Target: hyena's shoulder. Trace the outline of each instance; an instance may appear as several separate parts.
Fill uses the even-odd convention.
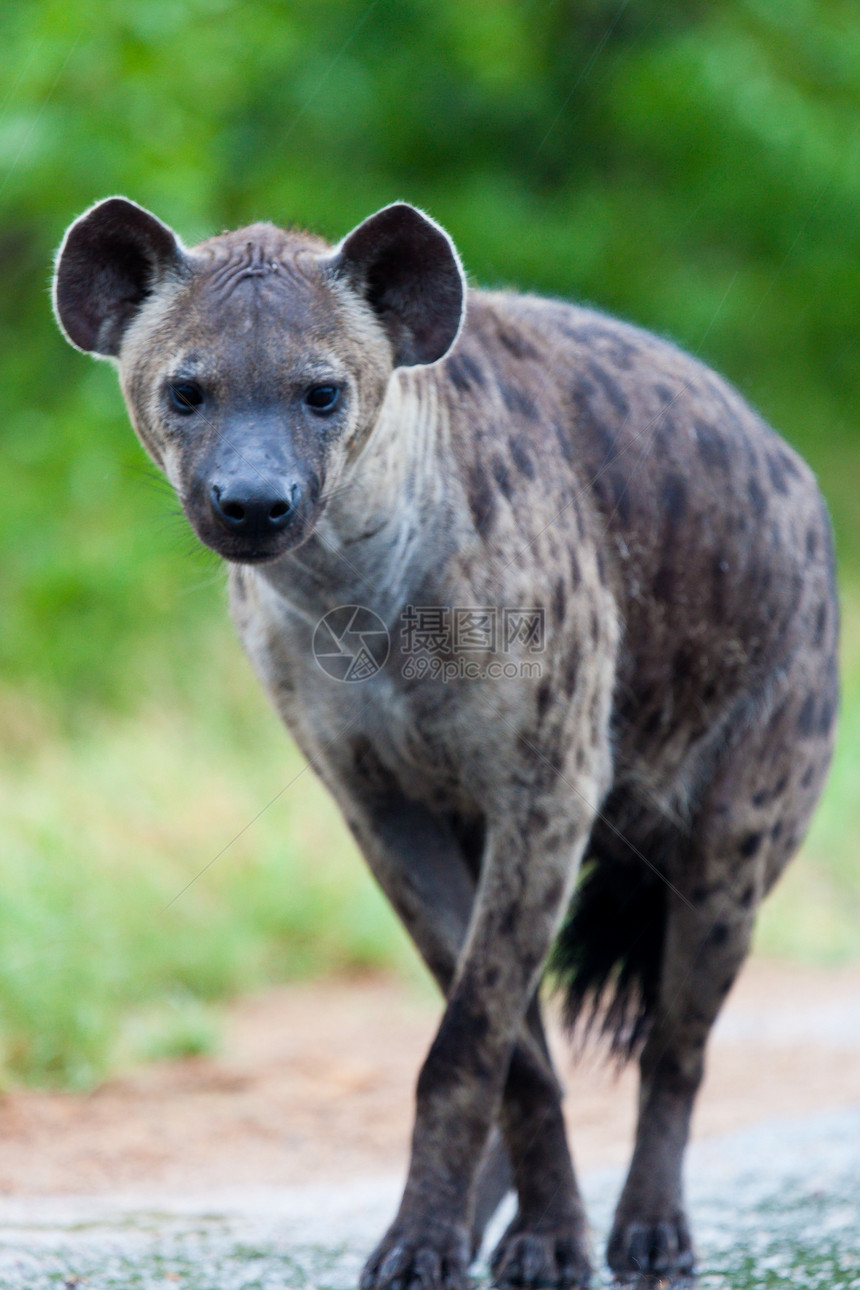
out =
[[[453,351],[439,367],[456,446],[466,469],[486,475],[484,491],[511,495],[537,481],[550,507],[554,492],[575,485],[584,504],[595,506],[610,533],[649,543],[668,528],[673,540],[701,537],[701,523],[754,538],[764,527],[804,521],[820,512],[821,499],[811,470],[722,376],[668,340],[591,309],[537,296],[471,291],[466,324]]]

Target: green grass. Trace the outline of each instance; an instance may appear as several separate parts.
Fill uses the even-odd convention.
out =
[[[222,613],[212,615],[188,613],[184,651],[158,657],[138,678],[138,704],[111,716],[82,709],[72,722],[53,716],[46,702],[11,694],[0,697],[3,752],[0,756],[0,1080],[82,1087],[94,1083],[119,1061],[209,1051],[217,1044],[217,1001],[269,983],[308,975],[384,968],[415,972],[414,957],[327,796],[267,706]],[[839,750],[829,787],[804,850],[766,905],[757,940],[760,952],[825,963],[860,957],[860,793],[860,594],[846,596],[845,699]]]
[[[44,711],[9,698],[1,713],[6,730],[0,790],[4,842],[0,864],[0,1068],[8,1078],[84,1086],[103,1075],[119,1049],[127,1056],[198,1050],[211,1044],[211,1026],[192,1007],[274,981],[315,973],[357,971],[390,965],[402,956],[402,937],[382,897],[372,884],[334,807],[265,704],[225,620],[212,628],[215,641],[197,679],[155,701],[155,692],[131,715],[97,718],[70,733],[53,728]]]

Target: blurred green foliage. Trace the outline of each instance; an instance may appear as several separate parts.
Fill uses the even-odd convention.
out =
[[[46,296],[52,254],[69,219],[101,196],[120,191],[151,207],[190,241],[259,217],[307,225],[335,239],[381,204],[402,196],[427,208],[451,230],[475,279],[583,298],[669,334],[725,371],[819,469],[834,510],[843,559],[851,567],[860,553],[854,491],[860,460],[855,412],[860,370],[860,18],[854,0],[725,0],[719,5],[651,0],[260,0],[7,1],[0,12],[4,74],[0,130],[0,380],[6,495],[0,514],[4,611],[0,625],[0,663],[19,682],[55,689],[61,702],[126,702],[138,667],[160,639],[180,650],[165,604],[191,578],[181,554],[192,548],[165,498],[149,487],[110,371],[74,355],[53,326]],[[197,596],[204,615],[216,596]]]
[[[72,352],[53,325],[48,293],[52,255],[68,222],[96,199],[120,191],[153,209],[189,242],[259,217],[305,225],[334,239],[380,205],[400,197],[424,206],[452,232],[474,280],[584,299],[669,335],[725,372],[817,468],[833,511],[845,581],[860,574],[858,390],[860,386],[860,12],[850,0],[373,0],[81,0],[6,0],[0,10],[0,423],[5,491],[0,513],[0,722],[8,844],[2,862],[0,993],[7,1070],[82,1082],[102,1069],[122,1007],[147,1007],[153,998],[208,998],[306,967],[372,964],[392,953],[388,915],[338,867],[313,869],[332,808],[318,807],[318,833],[296,840],[292,815],[277,816],[251,858],[194,886],[194,897],[162,917],[163,905],[288,779],[293,757],[245,675],[223,614],[223,570],[196,542],[130,432],[112,370]],[[816,945],[849,946],[860,882],[845,826],[856,818],[856,747],[844,748],[820,836],[828,839]],[[226,782],[198,808],[186,802],[194,782],[179,733],[192,723],[213,756],[196,769]],[[783,919],[765,926],[767,942],[785,950],[808,892],[789,890]],[[860,731],[860,685],[853,685],[845,729]],[[206,1031],[189,1012],[179,1030]],[[860,642],[847,665],[860,678]],[[339,833],[330,854],[347,854]]]

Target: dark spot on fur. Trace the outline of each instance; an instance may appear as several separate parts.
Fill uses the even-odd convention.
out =
[[[578,382],[572,392],[575,422],[579,436],[589,439],[603,452],[603,465],[614,457],[616,450],[615,437],[600,412],[596,411],[593,405],[594,398],[597,392],[591,380],[580,374]]]
[[[512,496],[512,488],[508,468],[506,463],[497,453],[492,460],[491,467],[494,479],[500,490],[507,500],[510,501]]]
[[[667,603],[673,599],[675,583],[675,572],[673,566],[668,562],[664,562],[658,571],[654,581],[654,594],[657,599]]]
[[[761,789],[752,795],[751,799],[751,803],[754,807],[759,808],[765,805],[769,798],[770,794],[768,789]]]
[[[825,736],[829,733],[834,722],[836,713],[836,704],[834,700],[826,699],[821,706],[817,728],[820,735]]]
[[[774,454],[769,453],[766,458],[769,477],[772,486],[776,492],[783,494],[788,494],[788,487],[785,467],[781,459]]]
[[[751,858],[756,854],[760,847],[762,840],[762,834],[758,832],[747,834],[742,840],[738,847],[738,851],[741,856],[745,858]]]
[[[749,884],[742,893],[740,899],[740,904],[747,909],[753,902],[755,895],[755,888],[754,884]]]
[[[542,833],[546,832],[550,825],[550,818],[546,810],[540,806],[534,806],[528,811],[527,822],[529,832]],[[556,771],[560,768],[561,761],[559,748],[556,743],[548,753],[547,757]]]
[[[726,473],[730,471],[731,461],[731,454],[729,446],[726,440],[719,430],[704,421],[696,421],[694,427],[696,439],[696,444],[700,458],[705,466],[710,469],[718,469]]]
[[[800,472],[795,462],[791,456],[784,448],[780,448],[777,453],[783,469],[786,475],[795,478],[800,478]]]
[[[592,350],[598,349],[618,367],[629,370],[635,357],[639,351],[638,346],[610,327],[597,324],[587,324],[580,326],[565,325],[562,330],[572,339]]]
[[[819,606],[816,615],[813,639],[813,645],[817,648],[821,647],[824,637],[827,621],[828,607],[826,602],[822,601]]]
[[[688,644],[680,647],[675,651],[672,661],[672,671],[675,682],[689,681],[696,673],[696,653]]]
[[[538,688],[536,698],[538,719],[542,720],[546,713],[550,704],[552,696],[552,690],[549,682],[544,680]]]
[[[535,478],[536,474],[535,465],[527,448],[518,438],[512,437],[509,442],[512,459],[516,467],[522,475],[531,480]]]
[[[566,596],[565,585],[563,579],[558,578],[555,583],[552,597],[551,610],[553,621],[556,625],[560,625],[564,620],[566,609]]]
[[[627,481],[619,470],[611,470],[597,476],[593,483],[593,489],[604,513],[608,516],[617,517],[622,528],[629,528],[632,516],[632,508]]]
[[[560,426],[557,422],[553,422],[553,429],[561,451],[564,458],[569,464],[573,464],[576,460],[576,455],[570,433]]]
[[[480,367],[466,352],[458,351],[445,360],[445,370],[454,387],[461,393],[465,393],[477,388],[483,388],[485,384],[485,379]]]
[[[564,888],[564,883],[560,877],[555,877],[548,886],[544,898],[543,905],[546,910],[551,910],[556,908],[562,896]]]
[[[612,376],[600,364],[593,360],[589,360],[588,365],[589,373],[613,410],[620,417],[626,417],[629,411],[629,405],[622,391]]]
[[[757,479],[753,477],[748,480],[748,494],[751,506],[756,515],[760,515],[764,513],[767,505],[766,497]]]
[[[521,360],[539,360],[541,355],[537,348],[521,334],[503,327],[499,325],[498,332],[498,338],[500,342],[514,358]]]
[[[685,482],[679,474],[669,473],[664,478],[661,485],[661,501],[663,512],[669,526],[674,529],[683,519],[687,509],[687,490]]]
[[[579,587],[581,580],[581,572],[578,559],[575,553],[572,553],[570,559],[570,572],[572,587],[574,591]]]
[[[807,789],[811,784],[815,776],[815,771],[814,767],[810,766],[805,771],[800,781],[801,788]]]
[[[579,653],[577,647],[572,647],[569,652],[565,664],[563,681],[566,694],[571,697],[576,687],[578,673]]]
[[[646,737],[654,736],[657,732],[661,730],[664,724],[664,712],[662,708],[656,708],[650,714],[643,724],[643,732]]]
[[[799,734],[803,736],[811,735],[814,731],[816,727],[816,696],[810,692],[805,699],[798,716],[796,727]]]
[[[706,901],[710,894],[710,887],[704,884],[699,884],[692,889],[691,898],[694,904],[700,904]]]
[[[773,841],[777,841],[781,835],[783,830],[783,826],[782,821],[777,821],[771,829],[770,836]]]
[[[480,463],[475,463],[469,473],[467,490],[469,507],[475,527],[481,537],[486,537],[492,528],[495,517],[495,501],[494,494],[483,468]]]
[[[815,557],[818,545],[818,533],[812,528],[807,530],[806,539],[806,552],[807,558],[812,559]]]
[[[596,568],[598,579],[601,585],[606,586],[606,579],[605,564],[602,551],[598,548],[595,552],[595,556]]]
[[[596,647],[600,641],[600,622],[596,610],[592,608],[590,616],[590,632],[592,644]]]
[[[714,924],[708,936],[708,941],[711,945],[718,946],[724,945],[728,941],[730,933],[729,925],[721,921]]]
[[[507,937],[511,936],[516,928],[519,912],[518,902],[514,901],[508,904],[500,920],[499,927],[502,934]]]
[[[528,420],[534,420],[537,416],[537,409],[535,403],[528,393],[516,384],[504,382],[500,387],[503,400],[507,409],[511,412]]]

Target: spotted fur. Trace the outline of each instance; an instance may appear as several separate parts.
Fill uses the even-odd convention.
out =
[[[232,613],[250,659],[284,720],[339,805],[367,860],[446,996],[445,1016],[420,1073],[410,1171],[398,1215],[364,1270],[361,1290],[461,1290],[485,1223],[510,1185],[519,1206],[491,1261],[498,1285],[584,1287],[589,1277],[586,1229],[540,1015],[538,985],[549,954],[565,986],[569,1022],[592,1016],[624,1056],[639,1054],[641,1093],[635,1150],[607,1251],[615,1271],[675,1275],[693,1266],[681,1191],[681,1165],[708,1032],[747,951],[756,908],[802,840],[830,761],[837,707],[837,613],[829,522],[811,472],[718,375],[665,341],[585,308],[526,296],[468,290],[448,235],[415,209],[399,203],[368,219],[335,248],[307,235],[258,224],[187,250],[164,224],[124,199],[108,199],[74,222],[59,253],[55,291],[58,320],[75,345],[116,359],[131,418],[145,448],[168,475],[199,538],[229,559]],[[530,607],[544,612],[539,668],[442,680],[414,669],[398,626],[414,607]],[[391,630],[389,661],[360,685],[337,684],[315,664],[312,633],[328,610],[360,603]],[[444,634],[424,646],[424,663],[453,664],[457,651]],[[316,415],[307,394],[318,386],[339,391],[330,415]],[[177,380],[200,394],[199,408],[170,407]],[[527,643],[512,641],[508,660],[533,663]]]

